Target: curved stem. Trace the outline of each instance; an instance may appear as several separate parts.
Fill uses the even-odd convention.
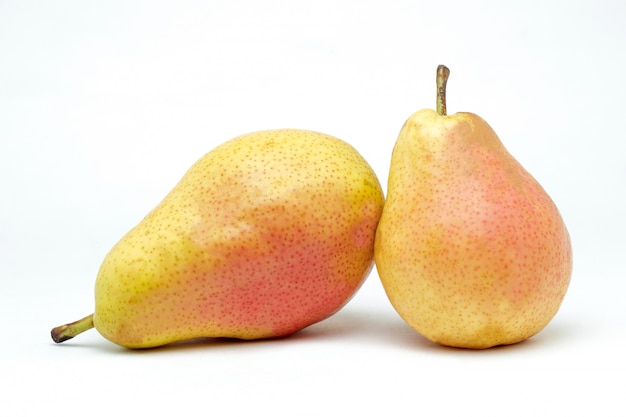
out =
[[[446,99],[446,86],[450,71],[445,65],[439,65],[437,69],[436,83],[437,85],[437,95],[436,110],[439,115],[443,116],[447,116]]]
[[[70,339],[81,333],[94,327],[93,318],[93,314],[92,314],[81,319],[71,323],[63,325],[53,328],[51,332],[51,336],[55,343],[60,343]]]

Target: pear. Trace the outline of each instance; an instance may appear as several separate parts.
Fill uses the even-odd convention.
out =
[[[75,322],[52,329],[55,342],[62,342],[94,326],[107,340],[128,348],[148,348],[201,337],[255,339],[287,336],[334,314],[353,296],[372,269],[375,233],[384,202],[381,186],[371,167],[352,146],[334,137],[306,130],[281,129],[250,133],[223,143],[196,162],[161,203],[119,241],[105,257],[95,280],[95,313]]]
[[[540,185],[506,149],[492,128],[480,116],[465,112],[447,115],[445,96],[448,68],[440,66],[437,72],[437,111],[426,109],[414,113],[403,125],[393,149],[389,172],[387,198],[376,235],[375,260],[379,276],[390,302],[402,318],[419,333],[437,344],[455,347],[479,349],[520,342],[538,333],[550,322],[559,309],[569,284],[572,271],[572,249],[568,232],[556,205]]]

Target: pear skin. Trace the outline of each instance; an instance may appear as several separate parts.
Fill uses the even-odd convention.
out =
[[[95,313],[72,325],[60,326],[51,332],[54,340],[63,341],[93,325],[108,340],[129,348],[147,348],[200,337],[219,337],[254,339],[287,336],[334,314],[354,295],[372,269],[375,233],[384,202],[382,190],[374,171],[352,146],[334,137],[310,131],[284,129],[251,133],[228,141],[207,154],[192,167],[163,201],[113,247],[102,263],[95,283]]]
[[[375,247],[376,267],[388,298],[401,317],[413,328],[431,341],[447,346],[478,349],[520,342],[538,333],[549,323],[559,309],[568,287],[572,271],[572,250],[569,234],[557,207],[542,187],[509,153],[491,127],[480,117],[471,113],[445,114],[445,95],[443,100],[443,114],[429,109],[416,112],[404,123],[393,150],[388,181],[387,199],[377,232]]]

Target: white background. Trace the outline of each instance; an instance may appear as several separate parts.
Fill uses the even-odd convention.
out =
[[[625,415],[626,310],[624,306],[626,241],[625,146],[626,3],[619,1],[337,1],[56,1],[0,0],[0,327],[0,415],[30,415],[42,407],[47,415],[138,414],[241,415],[255,413],[291,416],[370,415]],[[385,186],[393,143],[407,116],[424,107],[434,107],[434,73],[440,62],[452,69],[448,89],[448,112],[475,111],[491,124],[512,154],[540,181],[558,205],[572,235],[575,265],[571,286],[559,313],[543,332],[523,344],[479,352],[435,347],[405,325],[387,301],[375,270],[351,302],[338,314],[285,340],[254,342],[211,341],[147,351],[129,351],[107,342],[94,330],[58,346],[48,338],[51,327],[88,315],[93,309],[93,284],[100,262],[112,245],[162,199],[195,160],[225,140],[256,130],[290,127],[321,131],[349,141],[370,162]]]

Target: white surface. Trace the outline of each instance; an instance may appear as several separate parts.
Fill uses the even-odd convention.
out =
[[[0,350],[0,415],[20,416],[45,408],[47,415],[151,415],[157,412],[236,415],[256,413],[292,416],[369,415],[625,415],[626,329],[624,266],[626,219],[624,145],[626,6],[622,1],[540,2],[393,1],[145,1],[58,1],[0,0],[0,254],[0,320],[4,337]],[[59,346],[48,339],[51,327],[82,317],[93,310],[92,285],[100,261],[112,245],[158,203],[194,161],[221,142],[243,133],[269,128],[296,127],[329,133],[350,142],[368,159],[385,185],[391,149],[402,123],[413,111],[434,106],[434,72],[440,62],[450,66],[448,112],[475,111],[492,125],[512,154],[542,183],[559,206],[572,235],[575,267],[570,290],[558,315],[542,333],[520,345],[477,352],[434,347],[407,327],[393,311],[374,271],[356,297],[336,316],[284,340],[244,343],[213,341],[141,352],[127,351],[105,341],[93,330]]]

